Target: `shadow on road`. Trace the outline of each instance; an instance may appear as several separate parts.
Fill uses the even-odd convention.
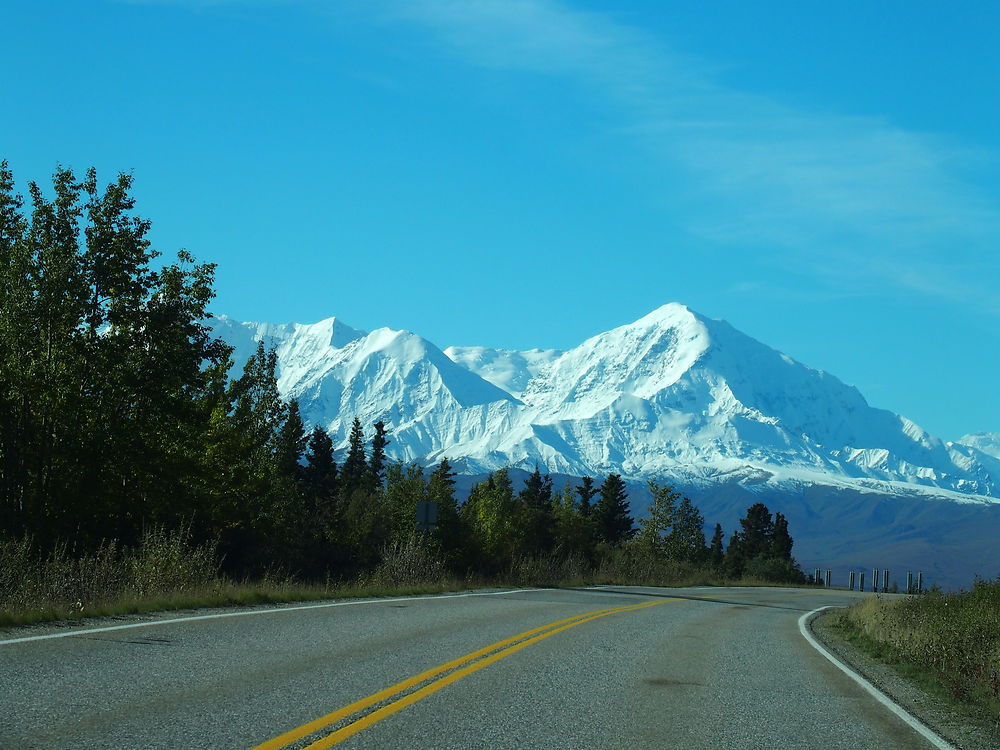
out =
[[[604,594],[608,593],[627,596],[673,599],[678,599],[719,604],[778,609],[800,612],[811,612],[814,607],[798,607],[772,603],[747,601],[743,600],[735,601],[727,598],[717,597],[688,595],[673,593],[663,593],[641,592],[609,588],[588,588],[566,587],[565,590],[583,593]]]

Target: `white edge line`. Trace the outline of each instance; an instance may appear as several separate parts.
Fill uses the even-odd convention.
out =
[[[393,597],[374,599],[355,600],[287,607],[276,607],[234,612],[227,612],[204,615],[155,620],[94,628],[75,630],[57,633],[0,640],[0,647],[13,644],[77,636],[114,631],[196,621],[307,610],[368,604],[374,604],[418,600],[446,599],[479,596],[495,596],[544,590],[541,587],[490,592],[476,592],[427,596]]]
[[[907,724],[940,750],[959,750],[935,733],[922,722],[899,705],[865,678],[842,662],[814,638],[807,628],[807,621],[813,615],[826,609],[835,608],[830,606],[825,606],[814,610],[801,616],[798,621],[800,632],[809,643],[827,659],[874,697],[878,701],[895,714]]]

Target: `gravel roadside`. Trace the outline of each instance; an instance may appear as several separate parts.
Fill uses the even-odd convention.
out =
[[[1000,719],[972,713],[960,713],[937,697],[928,694],[898,672],[893,666],[877,660],[842,638],[831,625],[833,611],[828,610],[814,615],[807,624],[812,634],[829,650],[943,738],[960,750],[1000,750]]]

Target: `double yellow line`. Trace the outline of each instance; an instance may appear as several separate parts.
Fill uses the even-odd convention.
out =
[[[314,734],[375,705],[400,695],[390,702],[321,737],[307,746],[303,750],[320,750],[334,746],[364,729],[468,675],[502,659],[526,647],[565,630],[609,615],[643,609],[678,600],[669,599],[616,607],[585,613],[537,627],[510,637],[423,672],[289,731],[257,746],[252,750],[277,750],[310,735]],[[407,692],[426,682],[420,689]]]

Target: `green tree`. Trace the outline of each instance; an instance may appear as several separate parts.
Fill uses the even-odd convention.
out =
[[[783,514],[779,512],[775,514],[772,538],[772,544],[771,555],[776,558],[788,560],[792,560],[792,553],[793,541],[789,533],[787,520]]]
[[[277,360],[275,352],[259,343],[255,353],[248,359],[239,378],[230,383],[223,406],[215,410],[207,455],[211,465],[211,475],[216,479],[215,500],[208,507],[220,538],[220,547],[230,568],[239,572],[253,572],[266,569],[286,542],[285,527],[289,517],[287,502],[288,484],[279,479],[278,460],[279,439],[288,409],[278,393],[276,372]]]
[[[592,509],[592,499],[597,495],[598,491],[594,484],[592,477],[588,476],[581,477],[581,484],[576,487],[576,491],[579,498],[579,511],[584,516],[590,516]]]
[[[668,554],[666,540],[675,522],[676,505],[681,496],[671,485],[663,485],[651,480],[648,484],[651,500],[647,516],[639,521],[640,528],[636,537],[636,541],[640,548],[652,556],[666,558]]]
[[[368,469],[365,448],[365,440],[360,418],[354,417],[348,441],[348,453],[343,463],[340,474],[340,486],[346,502],[355,491],[364,487]]]
[[[683,497],[676,509],[671,530],[664,541],[664,545],[668,559],[693,563],[698,563],[704,560],[708,551],[706,547],[704,532],[704,517],[689,498]]]
[[[153,271],[150,263],[158,256],[145,238],[151,224],[132,214],[131,177],[122,174],[102,191],[92,170],[79,182],[70,170],[58,168],[53,178],[53,199],[48,199],[37,184],[29,183],[30,219],[22,215],[23,201],[14,191],[13,177],[5,162],[0,167],[0,511],[0,521],[10,532],[32,532],[40,542],[71,538],[81,550],[110,534],[125,542],[136,539],[144,523],[176,522],[208,500],[204,442],[220,391],[229,348],[213,337],[204,322],[212,295],[213,265],[198,265],[182,250],[177,262]]]
[[[374,424],[375,431],[372,440],[367,479],[369,492],[375,493],[381,489],[385,470],[386,455],[385,448],[390,442],[383,422],[379,421]]]
[[[520,535],[515,524],[516,502],[512,484],[507,469],[500,469],[490,475],[487,480],[474,486],[461,509],[461,515],[470,531],[475,550],[479,553],[482,569],[494,572],[510,562],[520,542]]]
[[[307,438],[303,421],[301,417],[299,405],[297,400],[292,400],[287,404],[286,413],[278,430],[275,443],[275,462],[280,475],[294,482],[300,480],[302,468],[301,464],[306,446]]]
[[[774,523],[769,509],[762,503],[755,503],[747,509],[746,516],[739,521],[740,525],[738,540],[738,545],[744,557],[749,558],[760,556],[770,556],[773,549]]]
[[[734,531],[730,538],[726,548],[724,568],[727,576],[734,578],[738,578],[743,575],[747,559],[742,549],[740,542],[740,536],[738,532]]]
[[[417,464],[404,465],[398,462],[390,462],[386,472],[384,501],[387,520],[389,541],[403,542],[413,534],[416,527],[418,502],[427,499],[427,489],[422,467]]]
[[[593,512],[598,540],[613,546],[621,544],[631,538],[634,533],[633,520],[630,514],[630,506],[626,487],[619,474],[610,473],[599,489],[600,498]]]
[[[302,482],[306,498],[310,508],[310,516],[322,535],[328,539],[332,539],[334,530],[339,526],[338,482],[338,468],[335,460],[332,440],[326,431],[317,426],[310,432],[305,458],[305,464],[302,469]]]
[[[756,503],[747,509],[746,516],[740,520],[740,529],[733,534],[726,555],[726,572],[733,577],[744,576],[779,582],[797,582],[804,580],[801,571],[791,555],[791,539],[784,515],[778,514],[779,524],[773,519],[770,510],[762,503]],[[775,532],[780,524],[781,532]]]
[[[555,542],[554,521],[552,514],[552,482],[548,475],[543,476],[536,464],[534,472],[529,476],[518,496],[520,503],[519,525],[522,531],[523,550],[526,554],[533,555],[545,553],[551,550]]]
[[[717,570],[721,570],[723,566],[725,557],[724,542],[724,533],[721,524],[716,523],[709,550],[709,560],[713,568]]]
[[[594,532],[592,520],[583,514],[577,503],[577,494],[571,485],[567,484],[553,498],[553,508],[555,543],[557,549],[567,556],[577,556],[585,560],[591,560],[594,552]]]
[[[433,535],[451,566],[460,566],[469,564],[467,539],[468,531],[462,521],[455,495],[455,476],[450,463],[445,456],[432,472],[428,480],[426,497],[428,501],[436,503],[437,509],[437,523]]]

